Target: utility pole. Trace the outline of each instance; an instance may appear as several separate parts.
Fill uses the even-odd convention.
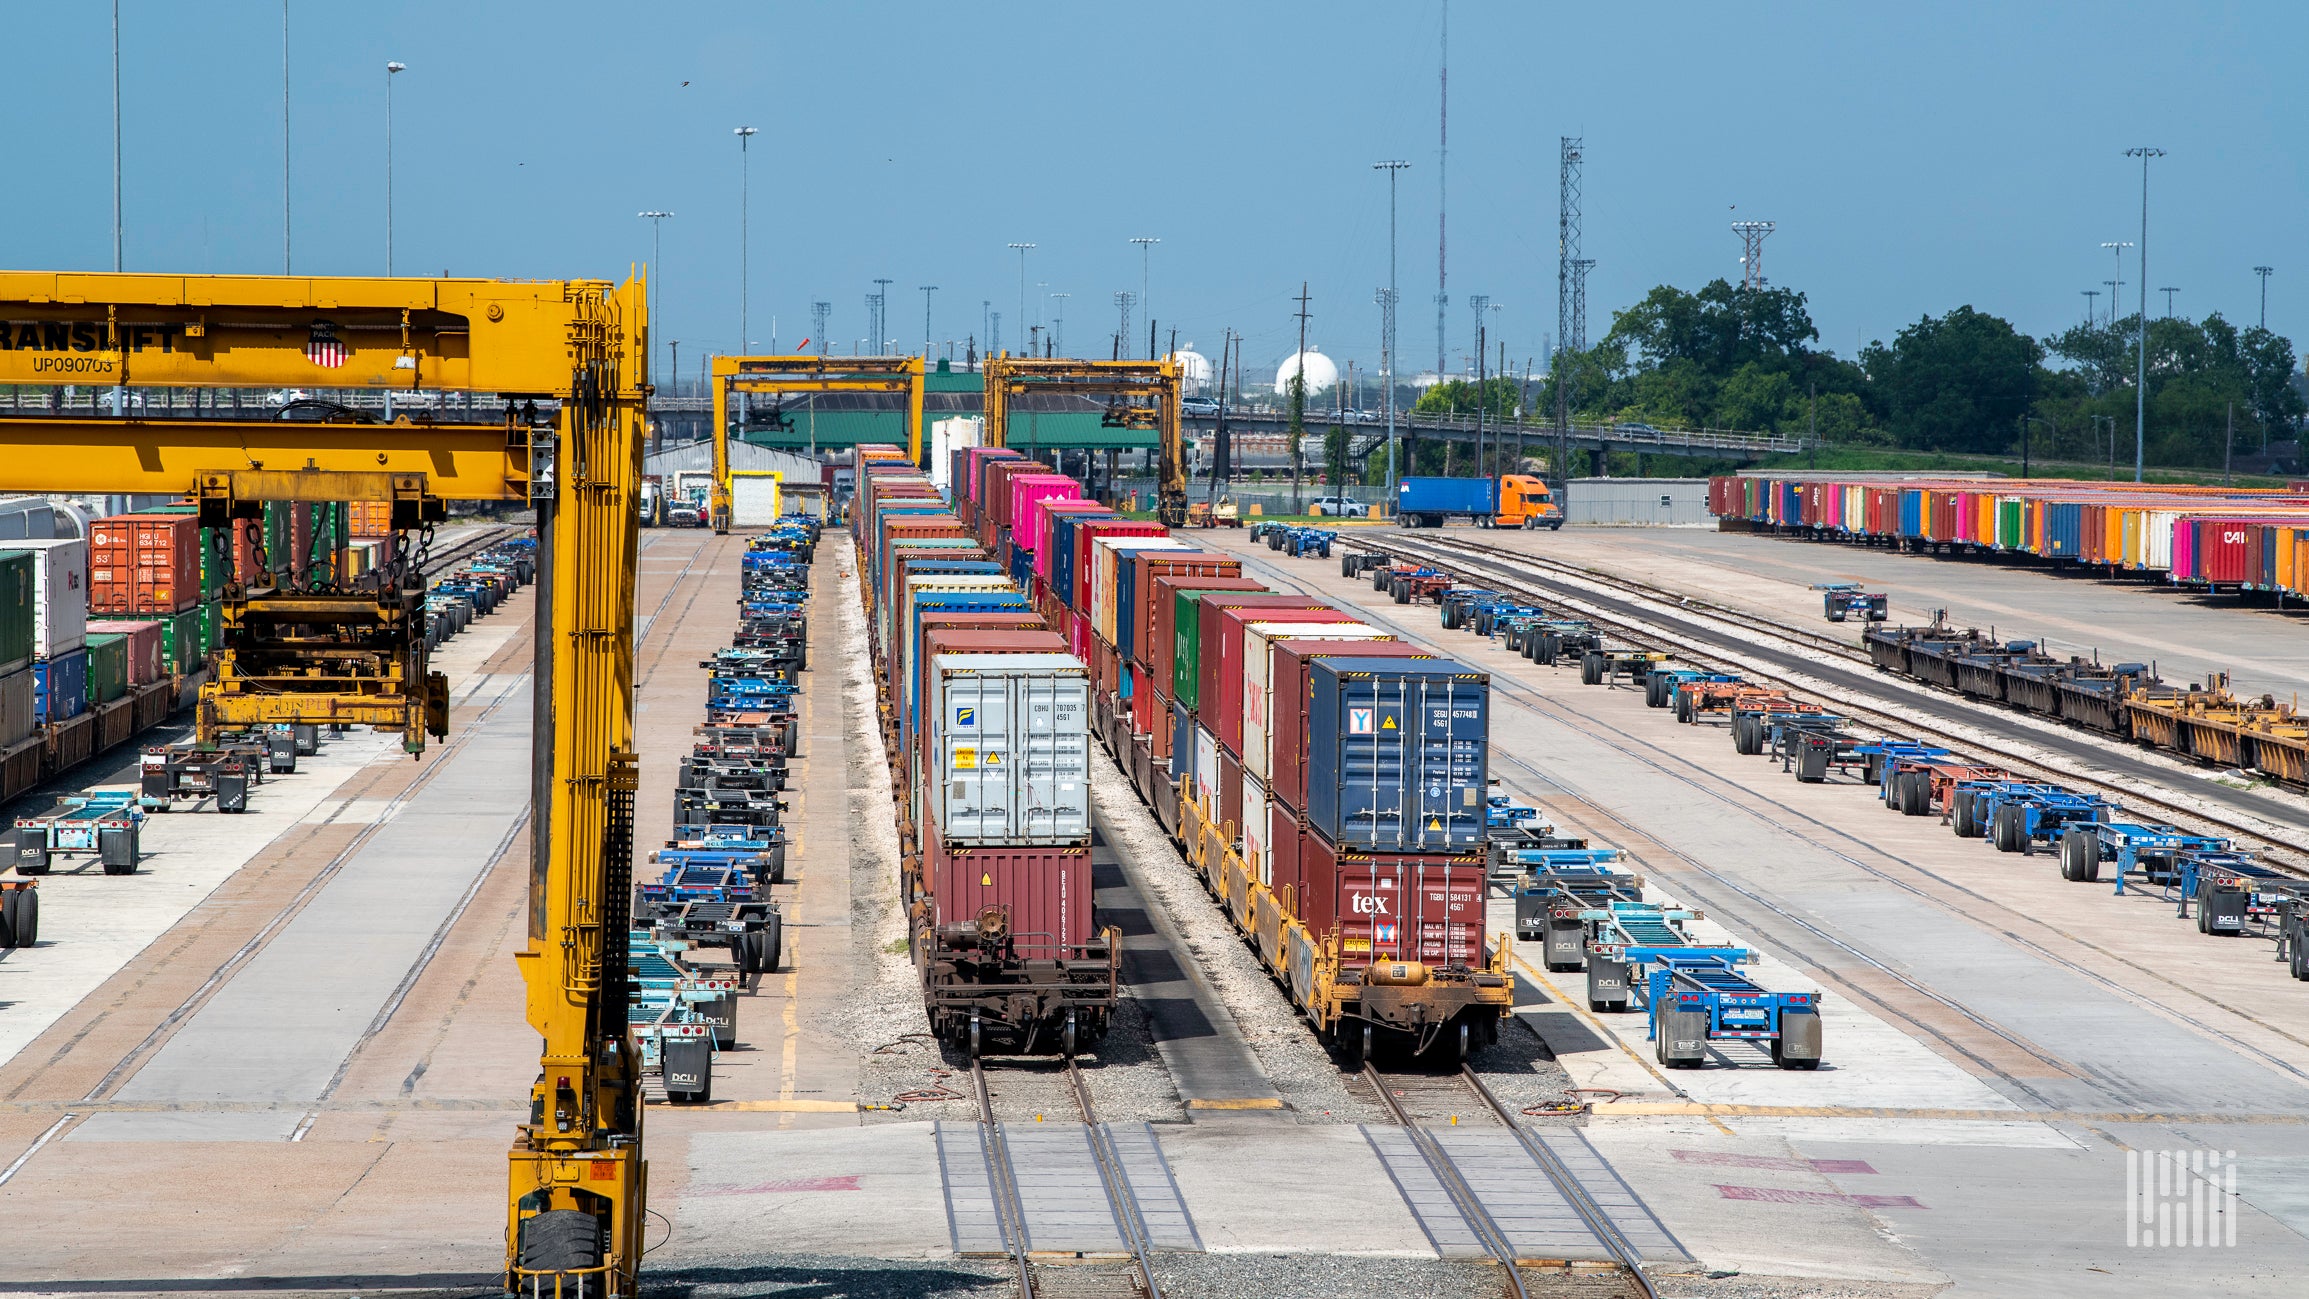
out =
[[[1303,280],[1297,315],[1299,343],[1295,359],[1297,368],[1290,403],[1289,447],[1292,471],[1293,514],[1300,513],[1301,470],[1304,427],[1303,418],[1306,394],[1305,366],[1306,344],[1305,340],[1309,295],[1307,282]]]
[[[282,275],[291,275],[291,223],[290,80],[289,0],[282,0],[283,144],[283,258]]]
[[[1050,340],[1052,351],[1058,355],[1065,355],[1065,348],[1063,338],[1063,314],[1065,300],[1072,296],[1068,292],[1054,292],[1046,295],[1057,302],[1050,330],[1046,331],[1045,337]]]
[[[932,296],[939,286],[933,285],[918,286],[925,295],[925,331],[923,356],[927,366],[930,360],[933,348],[932,307]]]
[[[2234,400],[2227,402],[2227,431],[2224,456],[2224,471],[2223,482],[2225,487],[2230,482],[2234,442]]]
[[[1382,380],[1384,391],[1387,449],[1387,471],[1388,509],[1393,510],[1397,495],[1398,469],[1395,401],[1396,311],[1399,300],[1397,285],[1397,199],[1399,172],[1410,165],[1406,160],[1386,160],[1372,165],[1388,174],[1390,226],[1388,286],[1378,294],[1382,311]]]
[[[740,277],[741,327],[736,354],[743,355],[750,353],[749,282],[748,264],[750,224],[749,215],[750,179],[748,146],[752,135],[758,133],[755,127],[741,126],[733,129],[741,144],[741,272]],[[747,395],[741,390],[740,397],[742,405],[747,403]]]
[[[874,336],[869,343],[874,355],[889,355],[891,340],[887,324],[887,287],[895,281],[890,278],[878,277],[873,282],[879,287],[874,299],[874,312],[872,325]]]
[[[1026,305],[1027,253],[1038,245],[1031,242],[1011,242],[1006,246],[1018,253],[1020,268],[1020,294],[1019,319],[1022,323],[1027,320]]]
[[[2266,330],[2266,312],[2267,280],[2273,272],[2273,266],[2259,265],[2252,268],[2260,281],[2260,305],[2259,324],[2262,329]]]
[[[123,270],[122,150],[122,136],[120,56],[120,27],[119,0],[112,0],[112,95],[113,119],[113,260],[113,272],[118,273]]]
[[[2178,287],[2166,286],[2157,290],[2167,296],[2167,312],[2165,318],[2169,320],[2173,318],[2174,311],[2173,304],[2173,295],[2179,291]]]
[[[1448,0],[1443,0],[1439,70],[1438,228],[1438,291],[1436,297],[1438,363],[1435,373],[1440,384],[1446,372],[1446,310],[1448,302],[1446,267],[1447,158],[1448,152]]]
[[[1214,429],[1210,485],[1206,498],[1207,503],[1216,504],[1219,486],[1230,458],[1231,444],[1227,420],[1229,408],[1228,383],[1235,334],[1228,326],[1222,340],[1221,373],[1217,398],[1218,408]]]
[[[385,270],[388,279],[393,275],[394,223],[393,182],[394,178],[393,121],[393,86],[395,76],[406,68],[405,64],[390,60],[386,65],[387,106],[386,123],[386,136],[387,154],[385,171],[387,232]]]
[[[989,312],[990,323],[988,337],[987,356],[999,354],[1001,316],[1000,312]]]
[[[1158,237],[1133,237],[1129,242],[1141,248],[1142,254],[1142,287],[1139,302],[1151,321],[1153,315],[1151,305],[1151,247],[1161,241]]]
[[[1475,442],[1475,464],[1477,477],[1487,477],[1485,470],[1485,407],[1484,394],[1487,336],[1480,309],[1477,313],[1475,385],[1476,415]]]
[[[2097,298],[2099,294],[2099,290],[2084,290],[2079,292],[2088,298],[2087,323],[2088,327],[2096,323],[2096,314]]]
[[[1112,359],[1120,360],[1131,336],[1130,324],[1131,310],[1136,296],[1125,290],[1115,292],[1113,298],[1119,313],[1118,329],[1114,341]]]
[[[2142,205],[2141,232],[2138,251],[2138,277],[2144,299],[2137,330],[2136,417],[2136,483],[2143,481],[2145,465],[2146,318],[2145,295],[2147,288],[2146,263],[2146,238],[2148,218],[2148,185],[2149,163],[2152,158],[2164,156],[2165,150],[2142,145],[2125,151],[2128,157],[2138,156],[2142,163]]]
[[[812,337],[818,345],[818,355],[822,358],[827,355],[828,345],[827,333],[832,305],[830,301],[819,300],[812,303]]]
[[[2112,251],[2116,274],[2119,278],[2104,282],[2110,289],[2112,310],[2110,322],[2113,329],[2121,313],[2119,291],[2125,282],[2121,278],[2122,251],[2135,246],[2133,241],[2103,241],[2099,246]]]

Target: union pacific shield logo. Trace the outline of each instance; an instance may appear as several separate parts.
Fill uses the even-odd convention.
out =
[[[312,326],[304,353],[313,364],[325,368],[342,368],[348,357],[348,349],[336,336],[333,323],[325,320],[316,320]]]

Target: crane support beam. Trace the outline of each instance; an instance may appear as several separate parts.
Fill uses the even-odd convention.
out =
[[[925,362],[920,357],[823,357],[805,354],[782,356],[716,356],[712,364],[712,418],[714,465],[711,511],[715,531],[727,532],[729,526],[730,488],[728,395],[734,391],[758,393],[878,392],[904,395],[908,400],[907,437],[910,459],[919,465],[924,431]]]
[[[1157,515],[1161,522],[1174,528],[1186,525],[1187,472],[1182,438],[1181,367],[1170,359],[1106,361],[1001,356],[989,358],[984,365],[985,446],[1005,446],[1013,405],[1020,397],[1068,397],[1108,402],[1108,421],[1129,427],[1152,428],[1158,432]]]
[[[0,418],[0,443],[13,451],[0,462],[0,493],[192,494],[204,474],[222,471],[317,471],[327,474],[424,474],[430,493],[442,499],[519,501],[526,498],[530,471],[530,429],[519,424],[338,423],[193,419]],[[343,497],[267,497],[263,499],[364,499]]]

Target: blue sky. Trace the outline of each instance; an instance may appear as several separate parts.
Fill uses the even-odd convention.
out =
[[[1301,280],[1312,294],[1310,338],[1332,355],[1374,363],[1387,253],[1386,188],[1372,161],[1403,157],[1399,243],[1403,369],[1435,364],[1438,3],[1421,3],[843,4],[321,3],[292,0],[294,269],[303,274],[377,274],[384,268],[384,62],[396,58],[396,270],[515,277],[608,277],[651,255],[646,208],[665,209],[659,337],[681,339],[684,365],[738,344],[738,149],[731,128],[752,124],[751,334],[789,349],[808,332],[811,301],[831,301],[836,351],[865,335],[864,294],[892,278],[892,333],[918,343],[928,283],[938,340],[979,333],[986,301],[1019,341],[1019,241],[1032,241],[1027,293],[1065,292],[1069,351],[1105,353],[1116,290],[1140,288],[1139,235],[1154,235],[1150,306],[1162,329],[1213,354],[1225,327],[1241,331],[1253,370],[1290,352]],[[2127,145],[2166,148],[2152,174],[2149,286],[2179,285],[2178,311],[2255,318],[2257,264],[2271,264],[2270,324],[2309,336],[2309,258],[2295,257],[2309,204],[2300,148],[2309,7],[2282,4],[1558,5],[1461,0],[1451,6],[1448,340],[1457,365],[1472,333],[1469,293],[1498,302],[1494,331],[1519,366],[1554,328],[1557,137],[1583,134],[1591,337],[1652,285],[1738,275],[1734,218],[1778,221],[1764,261],[1772,282],[1807,292],[1825,344],[1839,353],[1966,302],[2042,336],[2077,320],[2112,264],[2100,241],[2139,237],[2140,174]],[[269,0],[124,0],[125,258],[129,271],[278,272],[281,264],[281,7]],[[14,198],[0,218],[11,266],[102,269],[110,265],[109,6],[84,0],[13,13],[14,99],[39,111],[13,134]]]

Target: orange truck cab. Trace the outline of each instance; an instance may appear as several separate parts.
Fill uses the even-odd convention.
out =
[[[1493,527],[1559,530],[1563,526],[1564,516],[1547,483],[1540,478],[1523,475],[1503,475],[1500,481],[1498,512]]]

